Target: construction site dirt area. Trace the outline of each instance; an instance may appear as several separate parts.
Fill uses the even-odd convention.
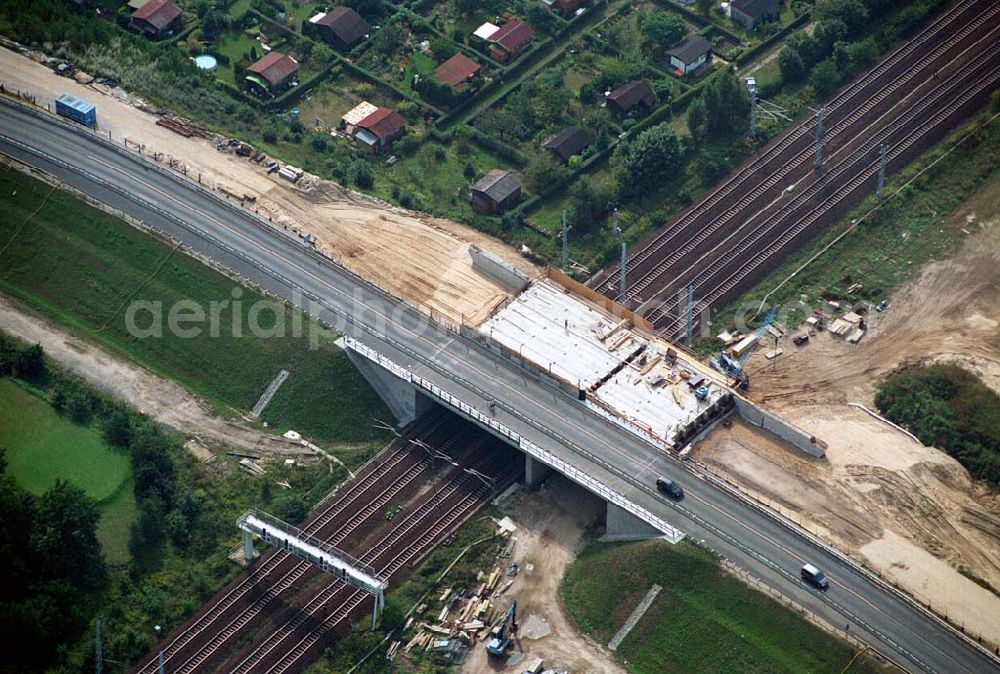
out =
[[[872,413],[877,385],[891,372],[904,365],[945,361],[955,362],[977,374],[990,387],[1000,392],[1000,230],[993,212],[953,257],[931,263],[897,292],[885,314],[873,313],[866,337],[855,346],[821,331],[803,346],[784,345],[784,354],[768,361],[757,354],[748,363],[752,398],[827,443],[825,460],[808,457],[770,435],[739,422],[713,432],[694,448],[692,458],[857,558],[953,622],[996,646],[1000,639],[1000,493],[972,480],[964,467],[941,449],[926,446]],[[963,223],[977,222],[972,206],[987,208],[981,193],[953,217]]]
[[[551,476],[537,492],[520,490],[515,498],[502,506],[517,527],[512,535],[515,542],[510,561],[518,565],[519,572],[506,596],[517,601],[518,630],[511,656],[501,658],[488,656],[482,644],[476,644],[470,651],[461,671],[467,674],[480,674],[493,671],[522,673],[534,659],[541,658],[545,670],[566,671],[576,674],[625,674],[607,650],[581,634],[566,615],[561,598],[562,581],[567,567],[582,547],[585,531],[596,523],[603,514],[604,505],[601,501],[561,476]]]
[[[304,235],[313,235],[317,249],[389,292],[428,311],[432,310],[455,322],[479,323],[507,294],[506,289],[474,269],[468,250],[470,244],[496,254],[532,276],[539,271],[509,246],[459,223],[393,207],[377,199],[349,190],[333,182],[313,179],[308,176],[298,186],[267,172],[263,166],[237,156],[231,146],[222,151],[205,138],[183,136],[156,124],[159,117],[136,108],[137,102],[121,91],[96,84],[83,86],[16,52],[0,47],[0,81],[7,90],[31,93],[42,108],[66,91],[97,105],[99,130],[119,143],[125,139],[143,145],[146,156],[164,152],[164,159],[177,159],[189,175],[231,199],[249,196],[244,205],[277,224]]]

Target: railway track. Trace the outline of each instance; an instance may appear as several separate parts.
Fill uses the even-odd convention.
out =
[[[814,153],[810,146],[799,153],[743,196],[737,203],[681,242],[675,242],[671,236],[662,245],[674,244],[664,258],[630,287],[626,296],[627,300],[639,299],[654,283],[658,294],[663,293],[662,280],[683,276],[683,272],[671,273],[679,263],[683,263],[706,246],[710,246],[733,225],[739,226],[747,211],[753,214],[762,203],[764,208],[772,200],[779,197],[784,186],[794,181],[797,176],[808,176]],[[920,83],[929,73],[940,69],[941,59],[950,58],[949,64],[966,56],[973,47],[967,41],[1000,18],[1000,4],[996,4],[962,27],[960,31],[936,48],[922,66],[911,69],[903,76],[891,83],[829,129],[824,149],[828,159],[840,148],[853,146],[862,138],[871,133],[871,129],[896,107],[885,109],[891,98],[902,92],[911,91],[915,82]],[[885,110],[879,115],[875,115],[878,110]]]
[[[687,278],[700,299],[698,308],[703,309],[721,300],[744,280],[759,270],[795,239],[831,212],[839,210],[877,177],[879,161],[869,146],[850,151],[785,205],[756,224],[734,232],[727,237],[725,250],[716,249],[703,256],[704,266]],[[961,112],[981,101],[1000,83],[1000,41],[993,32],[986,40],[984,47],[976,50],[970,61],[933,86],[930,90],[872,136],[872,145],[887,144],[887,162],[901,164],[903,159],[926,147],[929,138],[942,135],[945,128]],[[669,337],[677,337],[683,322],[682,318],[669,312],[674,302],[668,299],[659,304],[646,314]]]
[[[356,532],[361,526],[371,522],[374,514],[416,481],[428,468],[430,461],[423,453],[411,448],[410,440],[416,437],[447,452],[472,429],[466,423],[456,427],[455,420],[443,415],[435,415],[421,422],[363,469],[354,479],[347,482],[321,502],[315,515],[303,528],[305,532],[324,540],[344,540],[339,535],[342,531]],[[309,566],[288,553],[276,550],[268,553],[249,574],[215,600],[163,647],[165,663],[170,663],[170,671],[190,671],[206,659],[205,653],[212,653],[252,622],[270,603],[289,590],[307,574]],[[151,674],[157,671],[158,664],[155,657],[136,671]],[[261,592],[260,587],[266,583],[270,584]]]
[[[1000,33],[1000,21],[993,20],[991,29],[980,37],[978,41],[968,45],[941,69],[940,73],[953,73],[924,83],[913,89],[891,109],[865,128],[857,129],[849,141],[827,156],[823,172],[809,174],[795,184],[793,194],[772,202],[759,210],[742,216],[738,222],[724,231],[722,235],[697,248],[688,246],[684,250],[686,267],[674,270],[657,295],[646,302],[640,310],[652,322],[662,321],[671,304],[680,304],[672,300],[672,293],[678,293],[690,283],[700,269],[712,262],[714,257],[732,252],[730,248],[739,237],[758,222],[779,216],[790,217],[818,196],[815,186],[821,184],[831,188],[837,183],[830,177],[843,177],[840,164],[860,149],[872,150],[903,122],[913,124],[918,117],[912,113],[915,109],[928,110],[926,103],[929,96],[939,96],[940,88],[954,83],[956,76],[964,76],[959,70],[983,63],[983,53],[993,53]],[[1000,16],[1000,4],[991,15],[995,19]],[[698,238],[697,243],[705,242],[705,238]]]
[[[485,503],[494,488],[472,474],[464,473],[460,478],[440,487],[431,498],[360,559],[379,570],[379,574],[393,581],[401,570],[416,564],[435,545],[464,522]],[[360,610],[369,595],[338,581],[333,581],[305,604],[299,612],[280,626],[235,665],[225,669],[234,674],[250,674],[254,672],[282,673],[294,669],[301,669],[322,639]],[[484,455],[476,470],[493,477],[496,488],[502,488],[514,480],[519,472],[512,460],[512,452],[490,437],[485,444],[495,450]],[[508,451],[495,451],[500,447]]]
[[[661,288],[657,284],[669,270],[701,243],[720,233],[741,213],[758,208],[780,195],[784,184],[810,172],[815,119],[809,118],[789,128],[697,203],[638,247],[629,261],[629,278],[633,280],[623,298],[626,303],[635,303],[658,293]],[[884,114],[914,83],[927,78],[939,67],[941,59],[953,59],[967,44],[995,21],[1000,8],[985,0],[965,0],[953,5],[910,40],[893,51],[875,66],[838,93],[826,106],[825,130],[825,148],[828,153],[849,141],[854,128]],[[612,296],[617,296],[619,273],[615,268],[595,275],[588,284]]]

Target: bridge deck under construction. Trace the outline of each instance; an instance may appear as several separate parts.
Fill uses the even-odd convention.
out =
[[[686,437],[684,430],[716,410],[719,403],[731,393],[718,375],[662,340],[634,329],[627,319],[621,319],[551,281],[536,281],[482,324],[480,332],[555,379],[584,392],[587,404],[634,431],[659,443],[674,444]]]

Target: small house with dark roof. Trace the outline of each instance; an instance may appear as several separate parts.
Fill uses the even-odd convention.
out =
[[[437,67],[434,72],[437,79],[455,89],[463,89],[476,75],[481,67],[475,61],[461,53],[457,53]]]
[[[571,156],[577,155],[591,143],[592,138],[585,130],[579,127],[570,127],[557,134],[547,137],[540,146],[564,163],[568,162]]]
[[[348,7],[339,6],[328,12],[318,14],[309,19],[309,33],[326,41],[338,50],[345,51],[349,50],[364,40],[371,31],[371,26],[354,10]]]
[[[491,55],[497,62],[504,63],[515,60],[524,51],[534,38],[534,31],[529,25],[517,19],[512,18],[487,37],[486,41],[490,44],[489,50]]]
[[[389,146],[405,133],[405,119],[397,112],[389,108],[379,107],[373,112],[355,124],[354,137],[358,143],[368,148],[371,153],[376,153]]]
[[[519,177],[512,172],[500,169],[495,169],[490,171],[471,186],[471,206],[476,213],[485,214],[502,213],[517,204],[521,197],[522,186]]]
[[[656,96],[650,84],[643,80],[634,80],[617,87],[606,96],[606,102],[608,109],[620,116],[626,116],[635,111],[649,112],[656,105]]]
[[[141,33],[150,39],[160,39],[167,36],[181,28],[183,11],[170,0],[150,0],[131,13],[129,27]]]
[[[699,35],[691,35],[682,43],[666,52],[671,70],[680,77],[690,74],[711,63],[712,49],[711,43],[704,37]]]
[[[298,62],[292,57],[277,51],[272,50],[247,68],[248,75],[246,79],[250,85],[260,93],[274,95],[286,90],[291,84],[299,66]]]
[[[750,30],[760,23],[769,20],[774,20],[778,18],[780,12],[777,0],[732,0],[729,5],[730,17],[732,21]]]

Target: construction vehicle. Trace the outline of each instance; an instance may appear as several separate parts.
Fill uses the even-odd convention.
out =
[[[490,638],[486,645],[486,650],[489,655],[500,657],[504,656],[511,644],[513,637],[517,630],[516,615],[516,610],[517,604],[516,599],[512,601],[502,620],[491,632]]]
[[[735,385],[741,390],[749,389],[749,379],[744,370],[744,366],[762,336],[773,322],[777,314],[777,307],[773,307],[767,314],[762,324],[755,332],[757,339],[755,343],[744,351],[737,357],[732,356],[723,351],[719,351],[716,357],[710,358],[710,365],[719,372],[733,379]]]

